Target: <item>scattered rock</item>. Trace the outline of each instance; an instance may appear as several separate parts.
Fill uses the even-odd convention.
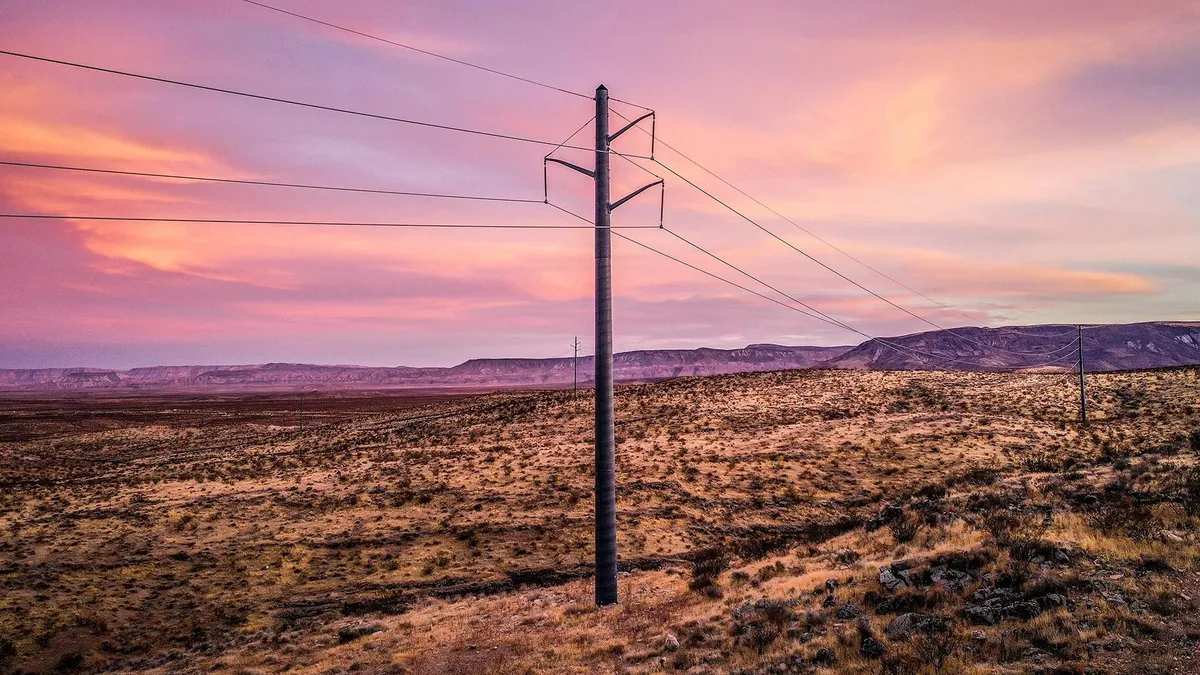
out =
[[[835,614],[836,618],[843,621],[857,618],[860,614],[859,610],[852,604],[848,603],[845,603],[840,606]]]
[[[1184,538],[1175,532],[1168,530],[1162,530],[1157,534],[1160,540],[1166,543],[1180,544],[1185,542]]]
[[[1037,601],[1027,600],[1011,604],[1004,608],[1004,615],[1014,617],[1023,620],[1028,620],[1034,618],[1043,611]]]
[[[999,620],[1000,616],[997,608],[993,607],[978,605],[973,606],[968,606],[964,608],[964,616],[974,624],[979,625],[995,625]]]
[[[836,655],[832,649],[826,647],[818,650],[814,656],[813,661],[814,665],[821,666],[826,666],[833,665],[837,663]]]
[[[1067,598],[1060,594],[1055,594],[1051,593],[1042,596],[1036,599],[1037,604],[1044,610],[1048,610],[1057,607],[1065,607],[1067,604]]]
[[[836,596],[832,595],[827,595],[823,601],[822,606],[827,608],[835,605],[837,601]]]
[[[663,648],[669,652],[674,652],[678,650],[679,646],[679,641],[677,637],[668,632],[663,636]]]
[[[957,570],[951,569],[941,566],[930,569],[930,579],[932,583],[945,585],[951,591],[957,593],[961,592],[964,586],[974,580],[970,574]]]
[[[884,655],[885,649],[882,643],[872,636],[864,634],[860,640],[860,653],[864,658],[873,659],[879,659]]]
[[[905,639],[912,633],[916,626],[918,615],[911,613],[905,613],[899,615],[888,624],[884,631],[890,639]]]
[[[978,629],[972,632],[972,638],[977,642],[986,642],[988,638],[987,633],[980,629]]]
[[[881,568],[879,575],[879,581],[888,591],[895,591],[905,584],[903,581],[893,573],[890,567],[885,566]]]
[[[1029,647],[1021,652],[1021,658],[1036,663],[1043,663],[1049,655],[1047,652],[1034,647]]]
[[[827,592],[832,593],[840,586],[837,580],[832,578],[827,580],[823,583]]]
[[[1069,556],[1065,551],[1061,549],[1056,549],[1053,555],[1054,561],[1059,564],[1065,565],[1070,564],[1071,560]]]

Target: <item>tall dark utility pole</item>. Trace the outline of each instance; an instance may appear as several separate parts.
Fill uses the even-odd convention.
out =
[[[654,112],[650,111],[631,121],[616,132],[609,134],[609,94],[605,86],[601,85],[596,89],[595,144],[595,168],[590,170],[547,154],[543,162],[560,164],[595,179],[595,308],[596,334],[594,362],[595,366],[595,556],[596,564],[595,599],[598,606],[618,603],[615,480],[615,425],[614,416],[610,220],[611,212],[651,187],[662,185],[661,179],[646,185],[614,202],[610,201],[610,149],[612,141],[644,120],[654,118]]]
[[[598,606],[618,603],[615,489],[615,428],[613,404],[612,310],[611,301],[610,173],[609,158],[610,139],[608,133],[609,97],[607,88],[602,84],[596,89],[595,151],[595,326],[596,330],[595,349],[595,542],[596,575],[595,598]]]
[[[1079,380],[1080,409],[1081,423],[1086,425],[1087,421],[1087,411],[1085,387],[1085,370],[1083,344],[1082,326],[1077,326],[1078,356]]]

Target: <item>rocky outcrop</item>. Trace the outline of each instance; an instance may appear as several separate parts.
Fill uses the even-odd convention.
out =
[[[1071,325],[1037,325],[1032,326],[993,328],[965,327],[870,340],[821,365],[828,368],[882,370],[966,370],[970,371],[1023,370],[1063,371],[1075,368],[1077,363],[1076,327]],[[1130,324],[1085,326],[1083,332],[1085,370],[1092,372],[1147,369],[1200,364],[1200,322],[1150,322]]]

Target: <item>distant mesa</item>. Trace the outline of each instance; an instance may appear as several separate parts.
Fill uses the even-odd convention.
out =
[[[955,328],[866,341],[858,346],[821,347],[753,344],[741,349],[640,350],[614,355],[614,376],[619,382],[654,381],[678,377],[811,368],[879,370],[1066,371],[1076,367],[1075,325],[1037,325],[999,328]],[[541,358],[472,359],[453,367],[378,367],[276,363],[254,365],[160,366],[118,370],[87,368],[18,369],[0,370],[0,389],[12,391],[183,388],[277,389],[281,388],[368,389],[399,388],[428,389],[469,389],[570,386],[573,380],[573,358]],[[1092,372],[1146,369],[1200,364],[1200,322],[1152,322],[1144,323],[1087,326],[1083,332],[1086,368]],[[590,383],[594,367],[592,357],[579,358],[579,383]]]
[[[998,328],[957,328],[868,341],[822,364],[826,368],[881,370],[963,370],[968,371],[1031,370],[1062,371],[1076,368],[1078,349],[1074,344],[1077,334],[1075,325],[1036,325]],[[1200,364],[1200,322],[1148,322],[1140,323],[1084,326],[1083,336],[1085,369],[1090,372],[1136,370]]]

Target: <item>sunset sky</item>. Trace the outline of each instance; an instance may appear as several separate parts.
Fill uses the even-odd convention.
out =
[[[662,2],[265,0],[275,5],[450,56],[588,94],[604,82],[615,97],[655,108],[659,137],[802,226],[871,265],[973,319],[915,296],[781,220],[660,145],[657,157],[818,259],[940,325],[1200,320],[1200,2],[1071,0]],[[473,356],[568,356],[573,335],[592,345],[592,236],[587,230],[522,231],[385,229],[0,219],[0,368],[286,362],[448,366]],[[286,106],[0,56],[0,161],[405,190],[541,199],[544,147]],[[562,141],[593,114],[591,102],[285,16],[238,0],[40,0],[0,3],[0,49],[436,123]],[[0,166],[0,209],[2,213],[450,223],[578,224],[546,205],[471,202],[174,181]],[[735,347],[750,343],[857,344],[862,338],[776,306],[617,239],[613,262],[616,348]],[[863,293],[667,174],[665,224],[791,294],[872,335],[899,335],[930,327]],[[754,285],[662,232],[630,230],[628,235],[742,284]],[[590,183],[561,167],[550,172],[551,198],[581,213],[590,213]],[[658,192],[653,190],[614,214],[614,225],[658,225]],[[613,160],[615,197],[653,178],[627,162]],[[649,137],[633,132],[618,140],[618,150],[646,155]],[[560,157],[590,166],[589,153],[567,151]]]

